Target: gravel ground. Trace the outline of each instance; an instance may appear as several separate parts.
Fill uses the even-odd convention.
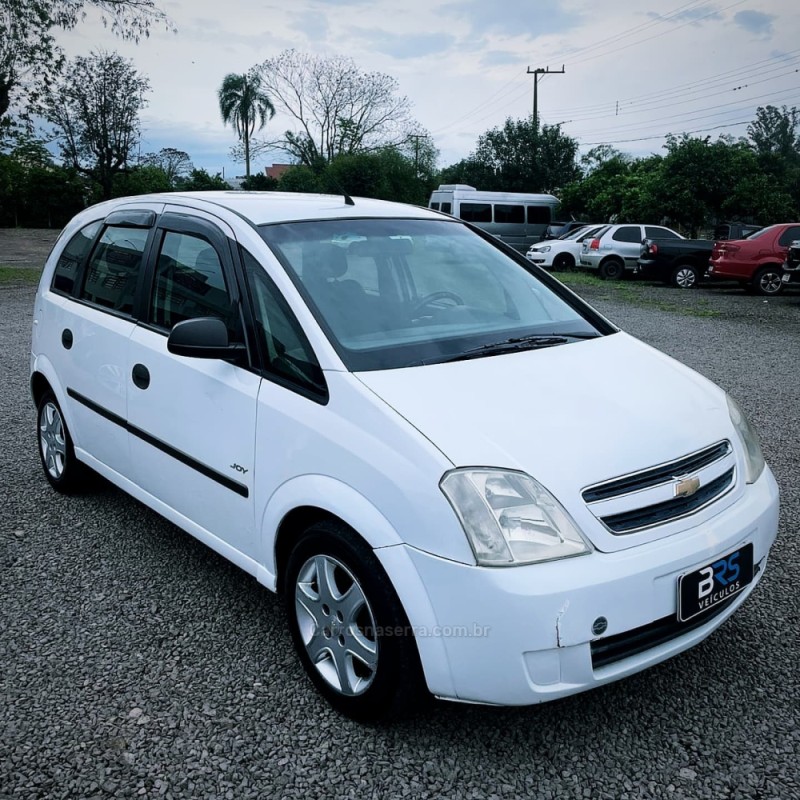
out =
[[[764,301],[735,292],[647,290],[638,304],[616,302],[602,286],[584,289],[600,310],[624,328],[716,380],[740,401],[760,432],[765,452],[782,488],[780,535],[763,582],[742,610],[701,646],[645,673],[582,695],[533,708],[508,710],[439,703],[417,717],[386,727],[364,727],[339,717],[315,695],[293,654],[280,601],[205,547],[107,484],[75,500],[56,497],[41,475],[33,438],[34,417],[26,387],[33,288],[0,288],[0,465],[4,479],[0,485],[0,780],[1,798],[177,797],[184,798],[342,797],[733,798],[800,798],[800,743],[797,657],[800,601],[792,565],[798,564],[800,428],[800,296]],[[649,296],[687,305],[687,314],[647,306]],[[715,310],[716,317],[692,317],[692,308]]]

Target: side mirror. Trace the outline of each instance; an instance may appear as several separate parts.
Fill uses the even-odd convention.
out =
[[[167,343],[167,349],[172,354],[189,357],[228,360],[236,361],[243,357],[246,352],[245,344],[230,344],[226,326],[220,319],[211,317],[202,317],[181,321],[172,328]]]

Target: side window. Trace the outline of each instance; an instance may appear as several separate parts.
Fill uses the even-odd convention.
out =
[[[637,243],[641,242],[642,238],[641,230],[639,226],[624,226],[617,229],[612,235],[612,239],[616,241],[632,243]]]
[[[524,224],[525,220],[525,213],[523,205],[516,205],[496,204],[494,210],[496,223]]]
[[[59,256],[53,276],[52,286],[53,290],[69,294],[73,290],[78,270],[86,257],[97,233],[102,225],[102,221],[98,220],[89,224],[76,233],[70,240]]]
[[[441,211],[445,213],[450,214],[452,213],[452,204],[449,202],[442,202],[441,207]]]
[[[678,240],[680,237],[672,230],[661,227],[645,226],[645,234],[646,238],[657,238]]]
[[[794,241],[800,239],[800,227],[794,226],[786,229],[780,237],[778,241],[778,246],[783,247],[787,247]]]
[[[265,362],[265,368],[274,375],[294,385],[305,393],[309,393],[318,398],[327,399],[327,389],[322,371],[310,345],[300,325],[282,295],[264,269],[249,252],[241,250],[252,295],[258,337]]]
[[[83,285],[80,295],[81,299],[127,314],[132,314],[134,297],[141,268],[144,249],[150,229],[109,226],[104,231],[89,260]]]
[[[460,218],[466,221],[473,222],[484,222],[482,223],[492,222],[492,208],[491,204],[483,203],[462,203],[460,205]]]
[[[213,246],[205,239],[196,235],[167,231],[163,237],[158,255],[148,317],[150,324],[169,330],[177,323],[188,319],[202,317],[215,317],[223,320],[228,328],[232,341],[241,341],[240,323],[237,312],[231,300],[219,255]]]
[[[430,207],[434,210],[439,210],[440,206],[439,202],[431,202]]]
[[[546,225],[550,224],[552,220],[551,215],[551,210],[549,206],[527,206],[527,224],[533,224]]]

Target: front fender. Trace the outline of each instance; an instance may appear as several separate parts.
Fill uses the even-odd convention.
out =
[[[261,516],[261,562],[266,573],[262,582],[274,590],[276,586],[276,557],[275,548],[277,531],[285,517],[293,510],[303,507],[313,507],[334,515],[358,532],[371,548],[376,549],[403,543],[401,537],[386,518],[367,498],[347,484],[329,476],[309,474],[296,477],[282,484],[267,501]]]

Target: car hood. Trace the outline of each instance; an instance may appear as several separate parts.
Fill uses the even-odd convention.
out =
[[[356,374],[361,381],[430,440],[456,467],[487,466],[526,471],[550,490],[584,527],[598,525],[580,496],[583,487],[676,459],[724,439],[735,439],[724,392],[702,376],[622,331],[608,336],[548,348],[442,364]],[[590,537],[601,550],[612,550],[638,543],[640,536],[616,537],[598,530]],[[645,535],[645,539],[658,538],[658,532]]]

